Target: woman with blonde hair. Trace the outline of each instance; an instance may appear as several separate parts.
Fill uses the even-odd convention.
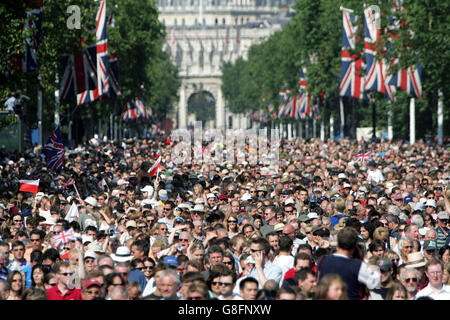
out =
[[[109,229],[114,226],[114,221],[113,216],[112,209],[109,205],[105,205],[98,210],[100,214],[100,226],[99,230],[102,231],[102,230],[108,233]]]
[[[189,248],[188,255],[189,259],[192,260],[197,261],[200,265],[201,271],[205,270],[204,269],[205,248],[203,244],[199,242],[196,242],[192,244],[193,245]]]
[[[347,286],[340,275],[331,273],[323,276],[316,287],[315,292],[314,300],[348,300],[347,293]]]
[[[193,197],[194,199],[198,199],[199,198],[204,199],[203,188],[203,187],[200,183],[196,183],[193,187],[193,191],[194,193]]]
[[[382,241],[386,244],[388,240],[389,234],[389,230],[383,227],[378,227],[374,230],[373,235],[373,240],[378,239]]]

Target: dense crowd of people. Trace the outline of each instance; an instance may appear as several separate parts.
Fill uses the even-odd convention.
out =
[[[197,159],[176,165],[172,153],[174,142],[163,132],[148,139],[129,139],[122,141],[101,141],[94,139],[71,150],[66,150],[63,169],[58,173],[48,168],[39,146],[23,153],[0,150],[0,300],[136,300],[140,299],[159,300],[389,300],[450,299],[449,273],[450,151],[442,146],[383,141],[379,142],[354,141],[282,140],[279,147],[279,171],[266,170],[261,162],[203,163]],[[38,193],[20,191],[20,180],[40,180]],[[160,155],[161,163],[155,175],[148,173]],[[357,159],[359,152],[370,154],[370,159]]]

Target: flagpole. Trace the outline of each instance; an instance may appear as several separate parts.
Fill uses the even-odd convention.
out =
[[[443,133],[444,115],[443,98],[443,94],[442,89],[439,89],[438,94],[438,109],[437,113],[438,129],[438,143],[441,147],[443,143]]]
[[[38,82],[38,86],[37,103],[37,110],[38,130],[38,134],[39,146],[43,147],[42,146],[42,96],[41,81],[41,77],[39,73],[38,74],[37,78]]]
[[[76,192],[79,199],[81,199],[80,195],[78,191],[75,183],[74,182],[74,187]]]

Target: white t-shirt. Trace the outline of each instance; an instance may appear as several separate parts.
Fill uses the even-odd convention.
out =
[[[292,268],[293,268],[295,259],[293,256],[289,255],[279,255],[274,258],[273,263],[281,268],[283,272],[283,274],[285,273]]]

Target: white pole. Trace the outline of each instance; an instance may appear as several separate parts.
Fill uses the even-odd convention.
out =
[[[59,113],[60,111],[59,94],[59,90],[57,89],[55,91],[55,111],[54,118],[55,126],[57,126],[58,125],[60,121],[60,117]],[[58,72],[56,72],[55,81],[56,88],[60,88],[59,87],[59,83]]]
[[[443,97],[443,93],[441,89],[439,89],[438,94],[438,110],[437,114],[438,128],[438,144],[441,145],[443,144],[443,130],[444,114]]]
[[[308,119],[305,119],[305,139],[309,139],[309,123]]]
[[[299,130],[299,138],[303,138],[303,124],[302,126],[303,121],[301,119],[298,124]]]
[[[292,140],[292,124],[290,123],[287,124],[288,136],[288,140]]]
[[[325,141],[325,127],[323,119],[321,119],[320,122],[320,138],[322,142]]]
[[[344,137],[344,128],[345,124],[344,113],[344,107],[342,97],[339,98],[340,108],[340,136],[342,140]]]
[[[333,140],[334,140],[334,116],[332,113],[330,116],[330,139]]]
[[[39,145],[42,146],[42,92],[40,83],[41,79],[41,77],[42,76],[38,75],[38,86],[37,105],[37,111],[38,127]]]
[[[393,134],[392,117],[392,108],[391,101],[389,101],[388,110],[388,140],[392,140],[393,138]]]
[[[317,119],[313,118],[313,137],[315,140],[317,136],[316,133],[316,120]]]
[[[414,144],[415,142],[415,98],[410,98],[410,144]]]

